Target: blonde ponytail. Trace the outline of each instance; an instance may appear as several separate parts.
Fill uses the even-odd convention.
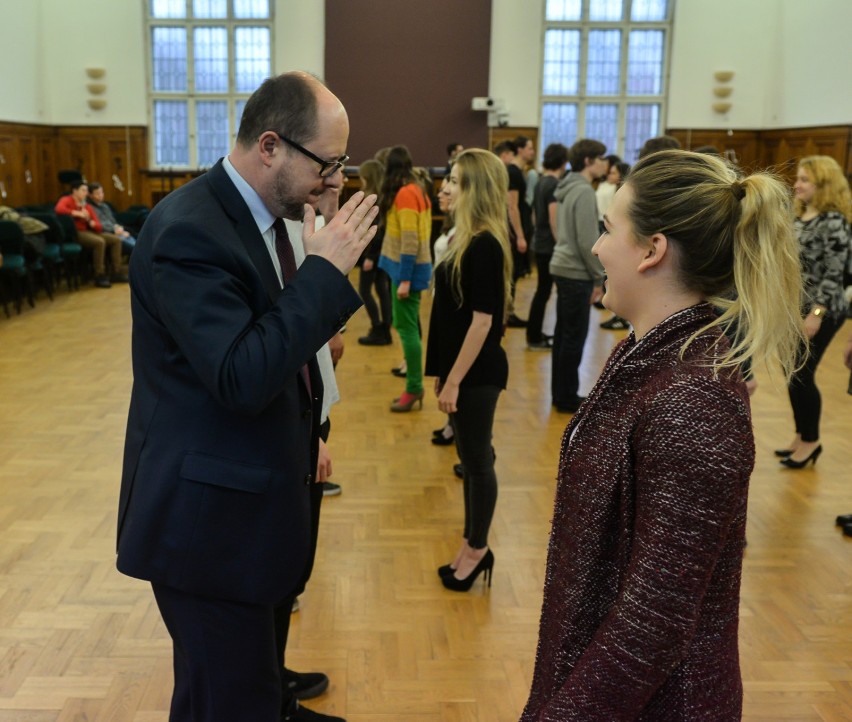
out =
[[[627,182],[635,190],[629,214],[637,234],[642,239],[661,232],[679,247],[680,279],[684,286],[723,310],[723,314],[685,341],[682,352],[699,336],[714,328],[735,331],[730,349],[708,360],[717,368],[733,368],[752,360],[758,363],[778,361],[787,380],[796,368],[798,352],[806,340],[801,317],[802,281],[797,241],[793,229],[793,212],[790,191],[782,181],[767,173],[756,173],[746,178],[719,157],[671,149],[642,158],[631,170]]]
[[[737,295],[716,322],[724,328],[733,323],[736,332],[730,350],[716,361],[719,366],[735,366],[751,360],[756,363],[769,363],[777,359],[787,381],[796,369],[798,353],[805,341],[801,318],[802,286],[798,244],[793,228],[793,211],[789,191],[783,183],[769,174],[757,173],[741,182],[745,192],[740,202],[741,214],[734,231],[733,246],[733,272]]]

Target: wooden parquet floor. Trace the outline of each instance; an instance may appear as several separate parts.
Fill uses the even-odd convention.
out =
[[[512,722],[517,720],[528,693],[535,648],[559,443],[567,418],[550,412],[548,354],[526,351],[523,331],[510,329],[505,342],[510,358],[510,387],[499,403],[495,432],[500,493],[491,539],[496,558],[493,588],[458,594],[442,589],[434,569],[451,558],[459,540],[461,513],[460,483],[453,477],[454,450],[430,445],[431,430],[443,422],[431,394],[423,410],[397,416],[386,408],[403,387],[388,371],[401,360],[400,347],[366,348],[355,343],[368,324],[363,310],[350,322],[345,355],[338,370],[343,402],[332,411],[331,451],[342,496],[325,499],[315,573],[293,622],[287,663],[298,670],[325,670],[333,680],[329,692],[306,706],[356,722]],[[121,453],[130,383],[128,288],[119,286],[107,291],[88,289],[39,301],[36,309],[0,322],[0,722],[165,722],[171,689],[170,643],[147,584],[121,576],[114,569],[114,534]],[[789,441],[792,423],[785,391],[762,374],[753,404],[758,454],[752,485],[742,600],[741,645],[746,721],[852,721],[852,543],[832,525],[835,514],[852,511],[852,398],[845,394],[848,372],[840,366],[840,346],[851,330],[848,322],[826,355],[819,376],[824,402],[823,454],[817,466],[802,472],[780,471],[771,451]],[[595,310],[583,374],[587,391],[619,333],[599,331],[596,323],[609,315]],[[518,307],[526,310],[534,280],[520,282]]]

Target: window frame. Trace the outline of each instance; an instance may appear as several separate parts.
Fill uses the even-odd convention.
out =
[[[158,170],[171,169],[186,170],[205,169],[211,166],[198,163],[197,103],[207,101],[226,101],[228,110],[228,135],[231,145],[235,141],[238,129],[236,111],[238,103],[246,101],[254,91],[236,92],[235,55],[235,30],[240,27],[263,27],[269,30],[269,52],[270,74],[274,74],[275,42],[274,24],[276,0],[269,0],[269,15],[265,18],[234,18],[234,0],[226,0],[227,16],[223,18],[195,18],[192,12],[193,0],[185,0],[185,18],[156,18],[151,13],[152,0],[142,0],[145,23],[145,33],[147,116],[149,143],[149,168]],[[177,27],[185,30],[187,46],[187,91],[154,91],[152,31],[154,27]],[[228,58],[228,92],[199,92],[195,90],[195,63],[194,30],[200,27],[225,27],[227,34]],[[187,164],[157,163],[156,125],[154,102],[164,100],[186,101],[187,105],[187,139],[189,151]]]
[[[541,48],[545,49],[545,41],[548,30],[580,30],[579,78],[576,95],[550,95],[544,93],[544,77],[545,58],[543,50],[540,68],[538,121],[540,129],[544,129],[544,105],[549,104],[571,104],[577,107],[577,138],[546,139],[546,142],[561,142],[569,146],[578,139],[585,138],[586,110],[588,105],[617,105],[616,148],[607,147],[607,154],[615,153],[631,163],[637,159],[625,157],[627,136],[626,122],[628,105],[659,105],[659,117],[657,135],[663,132],[667,115],[673,22],[676,0],[667,0],[666,19],[658,21],[630,21],[633,0],[623,0],[622,21],[590,21],[590,0],[581,0],[581,19],[577,21],[556,21],[547,19],[547,0],[543,0],[542,17]],[[660,94],[627,95],[627,91],[630,32],[636,30],[658,30],[663,31]],[[588,95],[586,91],[590,30],[621,30],[619,67],[619,94],[601,95]],[[541,155],[546,144],[543,137],[538,151]]]

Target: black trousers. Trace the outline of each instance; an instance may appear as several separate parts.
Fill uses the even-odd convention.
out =
[[[593,282],[568,279],[557,276],[554,279],[557,290],[556,323],[553,342],[551,388],[553,404],[559,407],[576,405],[579,387],[579,369],[588,332],[590,315],[590,300],[593,289]]]
[[[788,386],[788,391],[795,421],[796,433],[801,435],[802,440],[806,442],[816,442],[820,439],[819,426],[821,411],[821,396],[815,382],[816,369],[827,347],[845,320],[842,316],[836,317],[826,316],[822,322],[819,330],[808,345],[809,355],[804,365],[793,376]]]
[[[530,307],[526,332],[527,343],[538,343],[542,341],[542,326],[547,303],[550,297],[553,286],[553,279],[548,269],[553,254],[534,253],[537,272],[537,286]]]
[[[389,331],[392,321],[392,304],[389,278],[386,272],[375,265],[372,270],[366,272],[362,267],[360,271],[358,292],[363,302],[371,322],[372,327],[386,327]],[[378,306],[371,293],[374,286],[379,301]]]
[[[275,651],[277,663],[284,666],[286,650],[293,604],[296,598],[303,593],[306,585],[310,578],[314,563],[318,539],[321,504],[323,497],[322,483],[312,483],[310,491],[311,513],[311,534],[309,554],[307,563],[299,584],[280,604],[275,606],[274,611]],[[327,441],[330,431],[330,421],[328,418],[320,428],[320,436],[323,441]],[[293,700],[284,698],[283,702],[286,707]]]
[[[275,656],[273,605],[251,605],[201,597],[157,584],[151,584],[160,612],[173,641],[174,688],[169,718],[170,722],[277,722],[281,714],[281,696],[280,665]]]
[[[498,398],[501,390],[498,386],[477,386],[469,388],[462,385],[459,391],[456,412],[450,415],[457,450],[464,468],[463,486],[464,496],[464,537],[472,548],[480,549],[488,546],[488,534],[497,500],[497,481],[494,465],[494,453],[492,445],[493,422]]]

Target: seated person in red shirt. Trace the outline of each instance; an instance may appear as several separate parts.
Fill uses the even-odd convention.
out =
[[[86,181],[75,181],[72,185],[71,194],[60,198],[54,209],[57,214],[69,215],[73,217],[77,231],[77,237],[80,245],[92,249],[95,275],[95,286],[102,288],[110,288],[112,282],[128,282],[126,274],[120,273],[122,258],[121,240],[117,235],[104,232],[94,208],[87,201],[89,190]],[[107,247],[109,249],[113,275],[107,276],[105,259]]]

